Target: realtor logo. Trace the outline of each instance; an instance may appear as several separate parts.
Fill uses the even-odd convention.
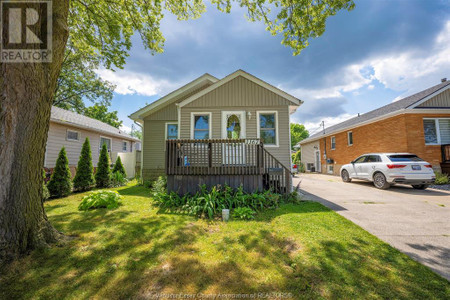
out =
[[[4,63],[27,63],[52,62],[52,4],[51,0],[39,0],[35,1],[29,0],[25,1],[21,0],[16,1],[0,0],[0,16],[1,20],[0,24],[1,28],[0,61]]]

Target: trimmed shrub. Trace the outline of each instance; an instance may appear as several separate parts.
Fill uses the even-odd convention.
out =
[[[96,186],[99,188],[105,187],[109,187],[110,183],[110,175],[111,173],[109,163],[109,155],[107,149],[106,144],[103,144],[100,154],[96,172],[95,176]]]
[[[435,182],[436,185],[442,185],[450,183],[450,179],[448,175],[439,172],[435,172],[436,177]]]
[[[46,185],[45,182],[46,174],[44,169],[43,172],[43,192],[42,197],[43,201],[49,200],[48,199],[50,196],[50,194]]]
[[[78,163],[77,170],[75,177],[73,181],[74,190],[79,191],[86,191],[91,189],[95,185],[95,181],[93,173],[93,169],[91,149],[89,139],[87,137],[83,145]]]
[[[112,172],[113,173],[119,172],[122,173],[123,177],[126,178],[126,172],[124,167],[121,161],[121,160],[120,156],[118,156]]]
[[[254,219],[254,215],[257,213],[255,211],[248,207],[239,207],[233,210],[232,216],[233,218],[247,220]]]
[[[110,182],[110,186],[113,187],[118,187],[126,185],[126,184],[128,181],[124,176],[122,173],[117,171],[111,174]]]
[[[69,195],[72,191],[72,184],[71,173],[69,167],[69,163],[66,152],[64,146],[60,151],[57,159],[55,168],[50,180],[47,185],[48,190],[52,198],[53,197],[63,197]]]
[[[114,191],[103,190],[99,190],[90,193],[86,196],[83,197],[81,202],[77,208],[82,211],[86,211],[91,209],[104,208],[111,209],[119,207],[123,198],[118,192]]]

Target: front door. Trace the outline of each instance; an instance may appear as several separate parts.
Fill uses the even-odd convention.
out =
[[[245,111],[223,111],[222,114],[222,139],[228,139],[231,141],[229,143],[225,143],[223,147],[223,163],[226,165],[240,165],[245,164],[245,142],[233,142],[232,140],[245,139],[246,135],[245,116]]]
[[[320,150],[316,150],[315,153],[315,171],[321,173],[320,155]]]

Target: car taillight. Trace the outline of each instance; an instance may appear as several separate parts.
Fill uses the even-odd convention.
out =
[[[432,168],[432,165],[431,164],[427,164],[426,166],[425,164],[425,167],[430,168]]]
[[[295,163],[293,167],[295,170],[297,167],[297,165]]]
[[[390,169],[403,168],[407,166],[405,165],[389,164],[388,164],[387,167]]]

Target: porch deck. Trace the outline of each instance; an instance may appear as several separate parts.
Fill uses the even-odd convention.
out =
[[[177,192],[181,194],[196,192],[201,184],[205,184],[210,187],[220,184],[236,188],[242,185],[245,191],[250,192],[269,189],[281,193],[289,193],[292,187],[291,171],[265,149],[261,139],[209,139],[203,140],[178,139],[166,141],[166,173],[168,177],[168,190]]]

